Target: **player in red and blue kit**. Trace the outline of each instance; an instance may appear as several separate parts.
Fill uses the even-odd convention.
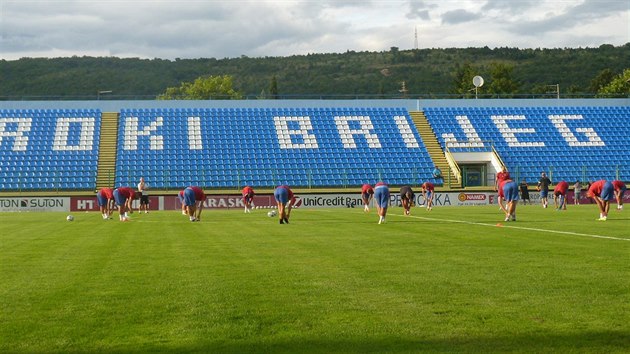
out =
[[[606,221],[609,209],[609,201],[614,199],[614,187],[610,181],[602,180],[597,181],[593,182],[587,192],[587,197],[593,198],[600,210],[600,216],[598,221]]]
[[[563,180],[562,180],[555,186],[554,191],[554,205],[556,210],[566,210],[566,196],[569,186],[567,182]]]
[[[499,190],[500,195],[506,202],[505,209],[506,216],[505,221],[516,221],[516,217],[515,213],[517,204],[519,199],[519,195],[518,186],[516,182],[510,179],[505,179],[500,181]]]
[[[182,190],[178,193],[177,197],[180,202],[181,205],[182,215],[188,215],[186,206],[184,200],[184,190]]]
[[[404,210],[404,214],[406,215],[410,215],[410,211],[415,199],[415,194],[412,189],[410,185],[406,185],[401,187],[400,191],[400,195],[402,206]]]
[[[427,211],[431,211],[432,210],[434,194],[434,184],[430,182],[424,182],[421,186],[423,196],[425,204],[426,204]]]
[[[279,220],[279,224],[289,224],[289,219],[292,207],[295,203],[296,199],[291,189],[286,185],[282,185],[277,187],[274,191],[274,197],[277,203]]]
[[[361,194],[365,212],[369,212],[369,205],[373,197],[374,191],[373,187],[369,184],[363,184],[361,192]]]
[[[103,219],[106,220],[110,219],[111,214],[114,208],[114,202],[113,189],[105,187],[100,189],[97,193],[97,200]]]
[[[196,186],[190,186],[183,190],[183,195],[184,203],[186,207],[189,218],[191,222],[200,221],[200,217],[203,207],[203,203],[207,198],[205,194],[201,188]]]
[[[501,211],[502,210],[507,216],[508,212],[508,211],[506,207],[503,202],[505,201],[505,196],[503,188],[504,185],[506,180],[504,179],[502,179],[497,182],[498,202]],[[510,180],[509,177],[507,180]]]
[[[113,191],[113,195],[115,202],[118,207],[120,221],[129,221],[128,212],[129,214],[133,213],[132,206],[132,201],[137,198],[136,193],[133,188],[127,187],[118,187]]]
[[[610,183],[612,183],[614,191],[614,195],[617,201],[617,210],[622,210],[623,208],[623,196],[627,189],[627,187],[625,183],[619,180],[614,180]]]
[[[245,208],[244,212],[247,213],[251,213],[253,198],[255,194],[253,188],[249,186],[245,186],[242,191],[242,199],[244,203]]]
[[[389,188],[387,184],[383,182],[378,182],[374,188],[374,197],[377,207],[378,214],[379,216],[379,220],[378,224],[381,224],[385,222],[385,218],[387,213],[388,205],[389,207],[390,193]]]
[[[496,174],[495,183],[495,191],[499,192],[500,190],[500,182],[511,178],[509,171],[508,171],[506,166],[501,167],[501,171]],[[501,198],[499,198],[498,202],[501,210],[506,211],[506,210],[505,206],[504,206]]]

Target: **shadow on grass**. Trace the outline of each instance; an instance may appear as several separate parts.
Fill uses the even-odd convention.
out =
[[[351,339],[322,339],[296,338],[292,341],[277,341],[271,340],[262,342],[246,340],[200,340],[196,343],[184,346],[171,346],[167,343],[120,347],[115,345],[110,348],[101,348],[97,352],[118,353],[273,353],[420,353],[425,352],[486,353],[509,352],[513,353],[588,352],[606,353],[627,352],[630,347],[630,333],[618,331],[601,331],[599,332],[578,332],[570,334],[535,334],[531,335],[462,337],[443,339],[423,339],[413,340],[393,337],[372,339],[373,338]],[[86,350],[68,351],[66,348],[65,353],[82,353],[91,352]]]

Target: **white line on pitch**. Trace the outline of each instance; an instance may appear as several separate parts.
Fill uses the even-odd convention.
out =
[[[622,241],[630,241],[630,239],[608,236],[588,234],[565,231],[552,230],[519,226],[509,225],[505,225],[500,226],[504,228],[509,228],[522,230],[553,233],[568,235],[585,237],[605,239],[615,240]],[[417,218],[421,219],[433,221],[440,221],[473,225],[485,226],[492,227],[496,227],[496,225],[484,223],[474,222],[461,220],[445,219],[431,218],[427,217],[415,216],[411,215],[407,216],[395,214],[390,214],[394,216]]]

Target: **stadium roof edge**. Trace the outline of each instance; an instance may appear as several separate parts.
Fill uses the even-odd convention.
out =
[[[630,106],[630,98],[618,98],[614,99],[439,99],[399,99],[377,100],[167,100],[153,100],[115,101],[103,100],[81,101],[0,101],[0,109],[98,109],[104,112],[118,112],[124,109],[145,108],[316,108],[339,107],[377,107],[390,108],[403,107],[410,111],[415,111],[430,107],[555,107],[578,106]]]

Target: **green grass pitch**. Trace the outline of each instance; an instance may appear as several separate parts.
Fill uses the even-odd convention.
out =
[[[0,352],[7,353],[372,353],[462,352],[467,353],[509,352],[522,353],[621,353],[630,351],[630,211],[611,211],[608,222],[597,222],[598,213],[594,205],[569,206],[569,210],[560,212],[535,206],[518,206],[518,222],[505,222],[496,206],[434,208],[431,212],[415,207],[409,217],[402,216],[402,208],[391,206],[386,224],[378,225],[374,209],[368,215],[361,209],[294,209],[290,225],[281,225],[263,209],[246,214],[241,210],[203,211],[201,223],[192,223],[178,212],[133,213],[131,222],[103,221],[98,213],[76,213],[74,222],[66,222],[64,213],[0,213]]]

